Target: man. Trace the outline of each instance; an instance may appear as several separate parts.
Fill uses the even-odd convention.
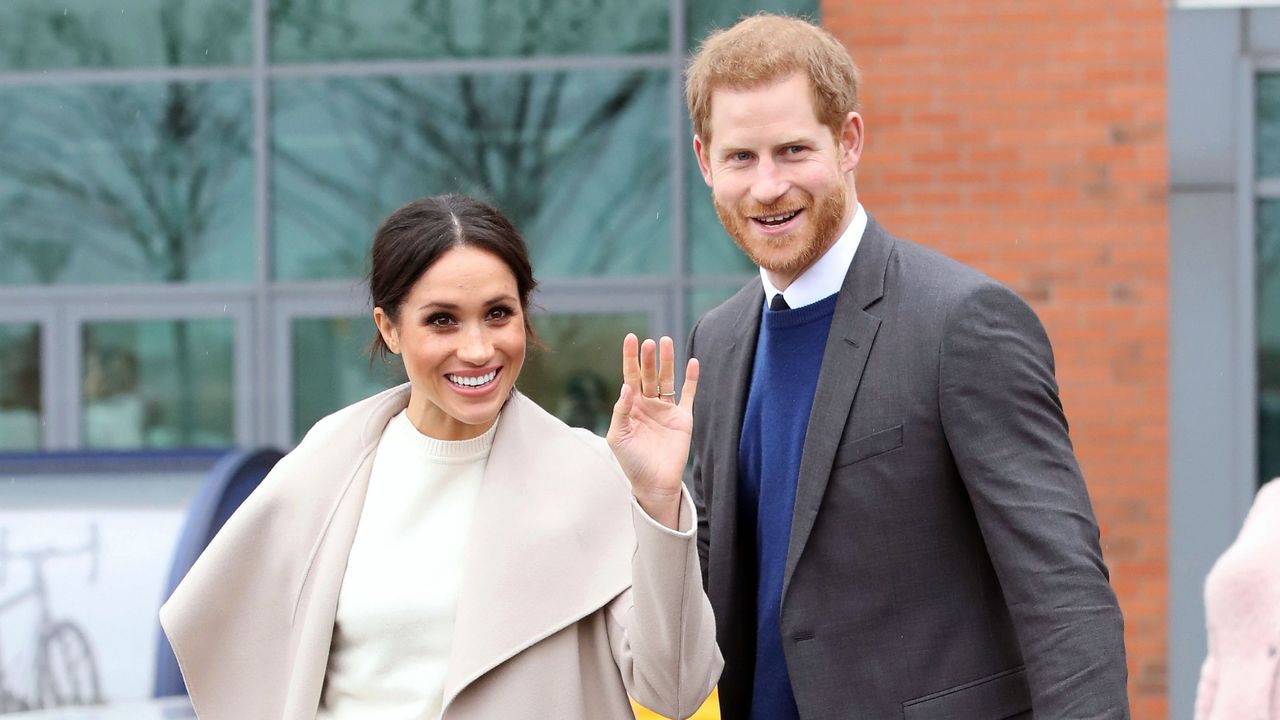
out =
[[[777,720],[788,718],[1126,718],[1128,714],[1122,620],[1100,552],[1099,534],[1059,401],[1049,340],[1033,311],[1010,290],[953,260],[888,234],[859,205],[854,181],[865,133],[857,102],[858,73],[845,50],[828,33],[801,20],[760,14],[708,38],[690,63],[686,84],[697,158],[725,229],[760,268],[762,277],[704,316],[691,332],[689,350],[703,364],[695,418],[693,485],[700,516],[700,555],[726,664],[720,687],[723,717]]]

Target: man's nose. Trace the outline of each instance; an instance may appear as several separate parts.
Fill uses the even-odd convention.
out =
[[[751,186],[752,199],[758,203],[764,205],[772,204],[787,193],[791,186],[781,168],[771,160],[765,159],[760,162],[757,168],[757,174]]]

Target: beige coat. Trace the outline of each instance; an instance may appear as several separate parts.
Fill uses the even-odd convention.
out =
[[[627,481],[601,438],[568,427],[517,393],[503,410],[484,475],[468,545],[443,702],[445,720],[508,718],[632,719],[627,693],[662,714],[681,718],[693,713],[711,690],[722,668],[710,607],[702,591],[691,502],[684,500],[679,534],[655,524],[632,501]],[[401,386],[350,406],[319,422],[227,522],[159,613],[200,720],[313,719],[319,703],[345,565],[356,531],[377,445],[386,423],[407,404],[408,387]]]

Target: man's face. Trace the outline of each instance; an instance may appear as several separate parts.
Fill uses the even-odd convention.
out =
[[[771,281],[782,290],[824,253],[848,226],[856,198],[852,175],[859,159],[862,143],[862,120],[855,112],[847,115],[838,139],[816,118],[807,77],[798,73],[776,83],[749,90],[717,89],[712,92],[709,143],[695,137],[694,146],[704,178],[711,188],[716,210],[729,235],[755,263],[769,272]]]

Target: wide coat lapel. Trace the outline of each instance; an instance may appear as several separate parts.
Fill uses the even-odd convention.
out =
[[[715,477],[710,478],[714,492],[708,512],[711,537],[715,537],[708,560],[708,595],[718,614],[738,606],[737,600],[744,589],[737,586],[744,578],[737,578],[738,562],[738,451],[763,307],[763,290],[759,283],[753,283],[732,298],[736,312],[731,327],[731,335],[722,366],[714,371],[717,378],[714,386],[701,393],[707,397],[724,399],[725,405],[707,408],[713,418],[713,440],[711,447]],[[754,528],[746,528],[749,542],[754,546]]]
[[[323,531],[307,564],[309,571],[299,593],[293,620],[290,654],[295,657],[283,717],[292,720],[313,720],[320,701],[343,579],[367,494],[376,447],[387,425],[393,417],[408,405],[409,385],[404,385],[381,394],[365,418],[359,433],[359,449],[352,449],[358,459],[348,481],[335,499],[332,520]],[[323,465],[316,465],[316,475],[324,471]]]
[[[593,613],[631,586],[630,561],[635,548],[628,487],[607,446],[582,431],[572,430],[522,395],[516,395],[503,411],[483,478],[465,557],[465,568],[459,596],[452,653],[444,691],[445,717],[450,703],[477,679],[530,646]]]
[[[388,420],[407,405],[408,386],[385,391],[319,422],[294,452],[285,457],[221,529],[161,610],[161,621],[179,660],[192,702],[202,720],[239,720],[246,718],[313,719],[320,699],[336,608],[349,551],[357,528],[370,473],[372,452]]]
[[[809,418],[798,479],[786,562],[784,568],[782,597],[784,606],[791,578],[813,528],[829,479],[835,455],[863,375],[881,320],[865,310],[884,295],[887,268],[893,254],[893,239],[872,219],[868,217],[868,223],[838,296],[827,341]]]

